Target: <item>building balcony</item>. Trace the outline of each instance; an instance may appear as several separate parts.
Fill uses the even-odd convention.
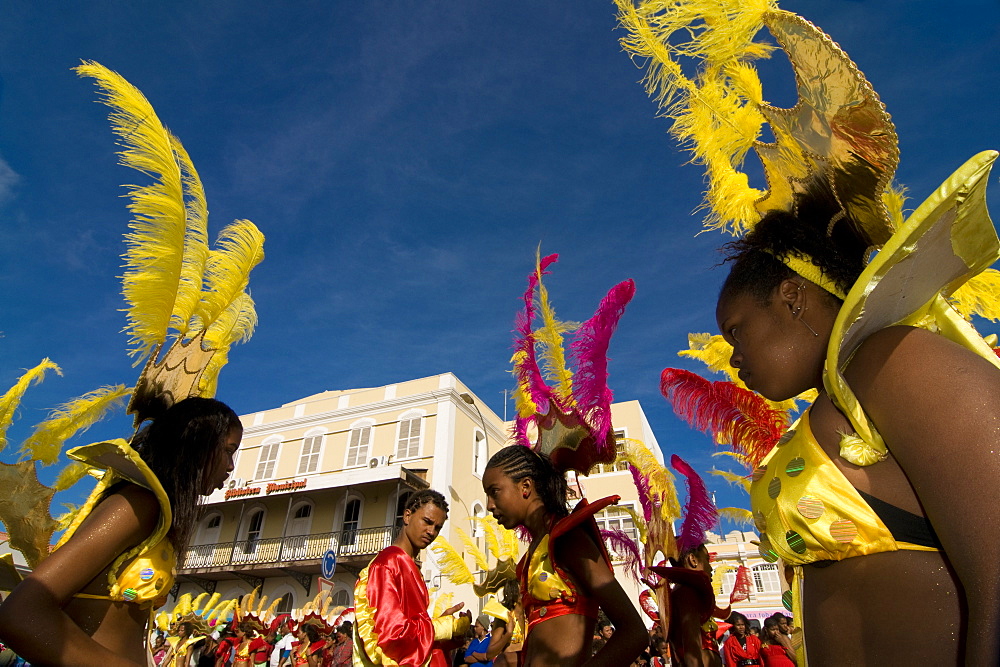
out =
[[[229,571],[299,569],[318,565],[326,552],[331,549],[337,554],[338,564],[353,570],[360,570],[377,553],[391,544],[398,532],[396,525],[281,537],[252,539],[220,543],[188,546],[183,566],[177,570],[179,574],[204,574]]]

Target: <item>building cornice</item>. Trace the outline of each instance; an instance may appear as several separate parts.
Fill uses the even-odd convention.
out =
[[[351,406],[258,425],[249,425],[244,428],[244,438],[274,435],[286,430],[305,428],[322,425],[332,421],[354,420],[377,415],[388,411],[431,406],[435,406],[443,399],[448,399],[478,424],[480,420],[475,408],[465,402],[455,388],[446,388],[404,397],[389,399],[357,406]],[[505,439],[507,434],[491,422],[486,421],[486,428],[492,431],[491,435]],[[425,416],[437,415],[434,411]],[[483,408],[490,409],[483,404]]]

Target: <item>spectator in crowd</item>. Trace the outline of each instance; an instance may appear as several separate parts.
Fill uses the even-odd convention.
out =
[[[345,622],[336,629],[334,646],[331,653],[332,659],[332,667],[351,667],[352,663],[352,652],[353,630],[352,626],[349,622]]]
[[[789,638],[781,632],[778,620],[772,616],[765,620],[761,654],[763,659],[764,667],[794,667],[797,663],[797,658]]]
[[[745,667],[762,665],[761,656],[761,641],[748,633],[749,624],[745,616],[737,612],[733,612],[729,619],[732,626],[729,637],[723,647],[723,655],[725,667]]]

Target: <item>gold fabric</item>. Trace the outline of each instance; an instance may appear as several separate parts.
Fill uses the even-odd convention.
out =
[[[538,544],[529,563],[528,578],[528,592],[535,599],[541,601],[547,601],[575,595],[575,591],[561,578],[550,557],[549,550],[549,537],[547,533]]]
[[[173,547],[166,537],[172,522],[172,513],[166,493],[154,474],[136,452],[122,438],[72,449],[67,452],[68,457],[82,462],[93,468],[106,470],[86,503],[54,548],[58,549],[73,536],[81,523],[94,509],[107,489],[121,481],[127,481],[151,490],[159,501],[160,515],[154,532],[134,548],[117,557],[108,572],[109,599],[154,605],[169,592],[174,583],[173,570],[176,559]],[[119,573],[121,565],[133,557],[134,559],[125,570]]]
[[[750,494],[755,525],[760,532],[760,552],[765,561],[774,562],[780,557],[785,563],[798,565],[824,560],[834,560],[899,549],[888,529],[817,443],[811,432],[807,410],[754,471]],[[854,537],[846,540],[853,529]]]
[[[880,245],[890,238],[892,227],[882,196],[898,164],[898,140],[891,119],[871,86],[847,55],[820,29],[796,14],[782,10],[765,12],[763,20],[789,58],[796,75],[798,102],[792,109],[780,109],[764,103],[760,108],[777,141],[772,144],[756,143],[755,148],[763,164],[769,188],[766,196],[755,206],[762,215],[773,210],[792,210],[795,195],[804,192],[818,182],[836,196],[848,218],[857,222],[872,245]]]
[[[932,330],[962,345],[1000,368],[1000,361],[978,333],[944,299],[957,288],[1000,258],[1000,243],[986,207],[985,191],[991,166],[999,153],[985,150],[966,162],[920,205],[873,259],[848,294],[833,327],[823,376],[826,389],[837,407],[848,417],[858,437],[844,441],[840,456],[857,465],[869,465],[885,458],[887,447],[844,379],[842,372],[858,347],[872,333],[897,324],[918,326]]]

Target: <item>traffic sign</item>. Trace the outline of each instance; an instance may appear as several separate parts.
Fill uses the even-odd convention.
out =
[[[321,567],[322,576],[327,579],[332,579],[336,570],[337,560],[336,553],[332,550],[328,550],[322,558]]]

